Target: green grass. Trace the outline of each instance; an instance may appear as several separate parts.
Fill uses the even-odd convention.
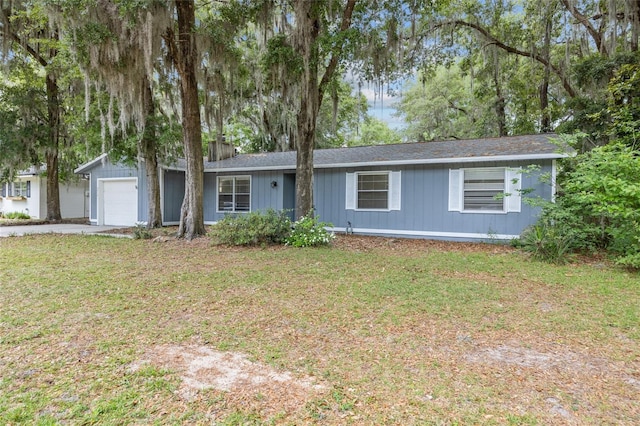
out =
[[[505,248],[400,241],[391,246],[372,239],[371,249],[348,250],[346,245],[317,249],[273,248],[240,249],[211,246],[206,241],[157,243],[149,241],[88,236],[34,235],[0,240],[0,424],[408,424],[542,424],[574,422],[585,424],[630,424],[639,423],[640,376],[640,277],[618,268],[597,264],[552,266],[527,260],[522,254]],[[135,371],[129,367],[160,345],[196,345],[216,350],[244,353],[249,359],[301,378],[313,375],[324,387],[294,407],[280,406],[276,395],[267,391],[247,395],[205,388],[184,399],[181,373],[167,366],[148,364]]]

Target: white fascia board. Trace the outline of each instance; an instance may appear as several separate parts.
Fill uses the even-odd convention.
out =
[[[450,158],[428,159],[402,160],[365,162],[341,163],[314,166],[316,168],[360,167],[365,166],[388,166],[411,165],[434,164],[445,164],[462,163],[485,162],[518,161],[548,159],[556,159],[566,157],[569,155],[552,153],[550,154],[537,154],[515,155],[494,156],[486,157],[470,157]]]
[[[333,163],[314,165],[314,169],[368,167],[387,166],[416,165],[435,164],[445,164],[462,163],[485,162],[520,161],[552,159],[556,159],[570,157],[572,154],[556,153],[550,153],[546,154],[505,155],[504,156],[472,157],[449,158],[433,159],[398,160],[388,161],[359,162],[345,163]],[[276,165],[278,166],[254,167],[214,168],[205,169],[204,171],[209,173],[263,171],[288,170],[295,170],[295,166],[287,165]],[[181,169],[175,168],[175,170],[183,170]]]
[[[92,168],[95,165],[100,162],[106,157],[107,157],[107,153],[104,153],[93,160],[92,160],[76,168],[74,171],[75,174],[82,173],[83,173],[88,169]]]
[[[181,167],[174,166],[160,165],[160,169],[166,171],[182,171],[182,172],[186,171],[186,169]],[[206,172],[209,171],[205,169],[204,171]]]
[[[240,172],[263,171],[291,170],[296,170],[295,166],[285,165],[278,165],[280,166],[254,167],[245,167],[223,168],[212,168],[203,170],[206,173],[221,173],[225,172],[236,173]],[[314,166],[315,169],[320,167]],[[175,170],[180,170],[179,168]]]

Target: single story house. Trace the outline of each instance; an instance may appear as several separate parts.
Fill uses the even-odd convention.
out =
[[[17,212],[28,214],[32,219],[44,219],[47,215],[47,176],[43,173],[45,168],[33,166],[26,170],[20,171],[12,182],[0,182],[0,212],[7,214]],[[65,183],[61,182],[59,186],[61,218],[84,218],[89,216],[89,183],[87,179],[80,179]]]
[[[540,209],[525,202],[524,197],[539,197],[552,201],[555,191],[556,160],[571,155],[554,142],[554,134],[496,138],[325,149],[314,151],[314,208],[321,221],[331,223],[335,231],[379,235],[456,240],[513,239],[536,220]],[[213,224],[228,214],[239,214],[271,208],[292,211],[295,207],[296,155],[295,151],[237,155],[218,161],[204,163],[204,223]],[[148,208],[146,179],[143,164],[129,166],[113,164],[103,155],[77,168],[76,173],[88,174],[90,178],[90,222],[97,224],[130,226],[146,220]],[[178,224],[184,192],[185,161],[180,160],[173,164],[160,166],[161,203],[164,225]]]

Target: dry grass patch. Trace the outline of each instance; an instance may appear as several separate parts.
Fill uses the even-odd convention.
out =
[[[640,398],[640,289],[637,276],[601,263],[554,266],[527,262],[518,252],[504,246],[361,237],[340,237],[333,248],[306,249],[213,247],[205,237],[191,242],[168,239],[159,242],[86,236],[37,235],[0,240],[2,281],[0,312],[0,423],[13,424],[505,424],[640,424],[637,402]]]

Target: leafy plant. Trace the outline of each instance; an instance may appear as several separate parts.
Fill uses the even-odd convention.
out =
[[[299,220],[294,223],[292,231],[285,241],[286,245],[297,247],[305,247],[325,245],[330,244],[335,237],[334,234],[326,230],[326,227],[332,226],[331,224],[320,222],[317,216],[312,214],[310,215],[301,217]]]
[[[571,247],[571,243],[567,236],[562,234],[556,227],[543,223],[531,226],[523,233],[519,241],[519,247],[531,254],[533,258],[539,260],[557,264],[563,264],[567,262]]]
[[[133,230],[133,238],[136,239],[149,239],[153,237],[152,233],[151,232],[148,228],[146,223],[144,222],[136,222],[135,226]]]
[[[21,212],[10,212],[8,213],[4,213],[3,216],[6,219],[21,219],[27,220],[31,218],[28,214]]]
[[[244,245],[281,244],[285,241],[291,229],[291,222],[287,215],[286,211],[276,211],[272,209],[267,210],[235,215],[227,215],[211,228],[210,234],[215,244]]]
[[[525,250],[541,254],[541,258],[549,257],[553,261],[557,254],[573,251],[605,249],[616,257],[619,263],[634,268],[640,269],[640,158],[632,148],[619,143],[615,143],[604,147],[600,147],[580,156],[576,159],[572,170],[568,171],[562,185],[562,191],[555,204],[549,203],[545,205],[537,225],[523,234],[522,243]]]

